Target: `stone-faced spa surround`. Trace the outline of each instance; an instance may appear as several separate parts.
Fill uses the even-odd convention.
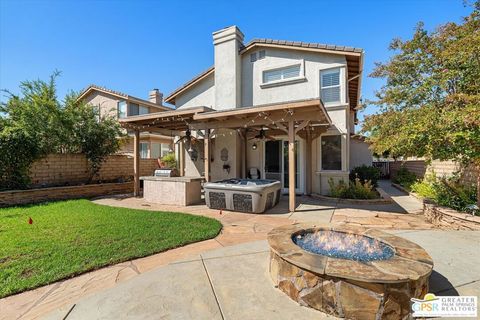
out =
[[[412,242],[402,238],[376,229],[316,224],[293,224],[279,227],[272,230],[268,235],[268,240],[270,247],[270,274],[275,286],[301,305],[313,308],[329,314],[350,319],[405,319],[410,316],[410,298],[423,298],[428,291],[428,280],[433,268],[433,260],[423,248]],[[378,240],[391,247],[395,253],[390,259],[364,262],[329,257],[308,252],[296,245],[292,238],[298,235],[319,230],[329,230],[366,236]]]

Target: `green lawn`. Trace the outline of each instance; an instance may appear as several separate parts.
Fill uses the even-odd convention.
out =
[[[0,209],[0,298],[104,266],[156,253],[187,244],[215,237],[221,229],[221,223],[211,218],[178,213],[137,210],[98,205],[86,200],[73,200],[31,206]],[[29,217],[33,218],[33,224],[28,223]]]

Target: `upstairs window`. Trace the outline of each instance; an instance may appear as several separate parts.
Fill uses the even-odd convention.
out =
[[[340,91],[341,93],[340,84],[340,69],[330,69],[332,70],[321,71],[321,98],[324,103],[340,102]]]
[[[271,70],[264,71],[263,74],[263,83],[269,83],[277,81],[285,80],[298,77],[300,76],[300,72],[301,66],[300,64],[296,65],[283,68]]]
[[[322,170],[341,170],[341,135],[335,135],[331,136],[321,136],[321,166]]]
[[[139,109],[139,114],[141,115],[148,114],[149,112],[149,111],[148,107],[140,106]]]
[[[134,116],[139,115],[139,106],[138,104],[130,103],[128,107],[128,116]]]
[[[127,103],[124,101],[119,101],[117,105],[117,110],[118,118],[123,118],[127,117]]]

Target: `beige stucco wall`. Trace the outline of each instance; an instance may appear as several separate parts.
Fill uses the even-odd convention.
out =
[[[336,67],[341,67],[341,79],[345,79],[345,70],[346,62],[345,57],[338,55],[332,55],[321,53],[313,53],[302,51],[279,49],[266,48],[266,58],[254,62],[250,62],[250,54],[263,49],[254,51],[250,51],[242,56],[242,106],[248,106],[313,98],[318,98],[320,95],[320,70],[330,69]],[[279,84],[272,87],[261,87],[262,81],[263,71],[282,67],[291,66],[297,64],[301,64],[301,73],[305,78],[305,80],[297,83]],[[341,93],[342,99],[342,103],[346,103],[346,96],[345,85],[343,84]]]
[[[101,117],[102,116],[108,115],[117,118],[118,112],[117,106],[119,101],[127,101],[127,100],[119,97],[102,92],[96,91],[92,91],[91,93],[84,97],[84,101],[89,104],[93,106],[99,107]],[[141,105],[148,108],[149,113],[160,112],[161,109],[140,104]]]
[[[101,117],[102,116],[108,115],[117,118],[117,104],[121,99],[117,97],[100,92],[94,91],[84,98],[85,102],[94,106],[99,107]]]
[[[256,105],[275,103],[313,98],[318,98],[320,94],[320,71],[334,68],[340,68],[341,88],[341,102],[325,105],[333,125],[322,135],[342,135],[342,169],[337,171],[322,171],[321,166],[321,138],[316,139],[312,144],[312,172],[308,173],[312,175],[312,191],[316,193],[328,193],[328,179],[332,178],[337,181],[341,179],[348,179],[349,170],[360,163],[369,163],[368,154],[363,146],[351,142],[350,134],[354,132],[354,113],[349,109],[348,98],[347,73],[346,68],[347,64],[345,56],[288,49],[274,48],[258,48],[247,53],[240,57],[240,69],[231,66],[227,67],[220,61],[215,60],[215,67],[222,68],[222,78],[229,78],[234,79],[239,74],[226,74],[225,72],[240,73],[241,83],[240,90],[237,81],[222,81],[222,85],[216,90],[214,75],[210,75],[192,87],[176,97],[176,104],[177,108],[204,106],[223,109],[223,105],[219,107],[219,101],[232,101],[232,92],[240,91],[241,98],[236,107],[246,107]],[[237,172],[237,178],[241,175],[240,141],[234,142],[225,137],[219,137],[214,143],[218,145],[235,143],[230,147],[237,150],[236,163],[231,162],[231,172],[228,176],[222,168],[223,164],[216,157],[218,152],[218,158],[221,148],[214,147],[215,159],[211,166],[212,181],[234,176],[233,172]],[[297,79],[296,83],[279,83],[275,85],[262,85],[263,71],[283,67],[290,66],[300,64],[302,79]],[[251,150],[253,141],[249,141],[247,149],[247,168],[256,167],[263,173],[264,165],[264,157],[263,144],[257,142],[258,150]],[[203,161],[199,160],[194,164],[186,156],[186,174],[199,175],[203,173]],[[266,53],[266,58],[250,62],[250,54],[264,49]],[[301,161],[301,165],[305,168],[305,154]],[[215,54],[219,57],[229,50]],[[204,153],[202,145],[199,155]],[[228,61],[238,62],[230,57]],[[226,88],[230,83],[232,88]]]
[[[369,144],[363,141],[356,139],[350,139],[350,169],[354,169],[356,167],[364,165],[370,166],[372,165],[373,155],[372,151],[369,148]]]
[[[190,89],[179,95],[175,99],[175,104],[178,109],[194,107],[200,106],[204,106],[213,108],[215,104],[215,95],[214,76],[215,75],[211,74]]]
[[[241,177],[241,141],[235,130],[220,129],[211,140],[210,145],[211,149],[210,154],[210,171],[212,181],[216,181],[230,178]],[[189,147],[187,143],[185,145],[185,176],[203,176],[204,170],[204,143],[203,139],[200,139],[191,147],[197,150],[198,154],[197,160],[193,162],[191,154],[188,151]],[[228,152],[228,160],[224,162],[221,158],[221,151],[225,148]],[[224,164],[230,165],[230,173],[223,169]]]

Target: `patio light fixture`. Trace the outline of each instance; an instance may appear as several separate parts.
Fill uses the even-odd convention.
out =
[[[252,150],[257,150],[257,144],[254,142],[252,146]]]

